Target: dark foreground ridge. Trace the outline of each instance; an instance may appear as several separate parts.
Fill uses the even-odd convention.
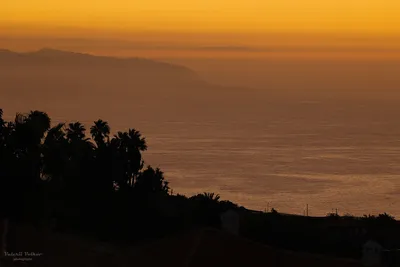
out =
[[[24,250],[40,250],[43,255],[31,256],[32,260],[26,261],[27,265],[47,267],[58,266],[62,267],[77,266],[150,266],[182,267],[209,266],[268,266],[275,267],[298,266],[302,267],[325,266],[339,266],[350,267],[363,266],[359,260],[345,259],[284,250],[265,245],[212,228],[197,228],[137,246],[118,245],[85,239],[77,236],[55,233],[38,232],[30,226],[18,227],[19,237]],[[2,260],[10,266],[15,266],[11,260]]]

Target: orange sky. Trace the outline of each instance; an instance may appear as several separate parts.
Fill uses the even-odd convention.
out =
[[[144,1],[126,0],[70,0],[66,1],[56,0],[1,0],[0,5],[0,16],[2,24],[19,23],[35,23],[43,25],[58,25],[83,26],[92,28],[103,27],[112,28],[167,30],[185,31],[189,30],[202,31],[238,30],[243,31],[280,31],[285,30],[296,31],[356,31],[380,33],[399,33],[400,27],[400,0],[334,0],[329,1],[313,0],[273,0],[269,1],[251,0],[168,0],[148,0]]]
[[[148,0],[144,1],[126,0],[19,0],[0,0],[0,37],[21,36],[51,36],[55,37],[76,36],[91,38],[106,37],[141,40],[156,42],[234,45],[238,44],[256,46],[287,43],[322,45],[347,44],[352,37],[364,36],[361,40],[352,39],[351,46],[355,43],[362,45],[398,45],[400,41],[388,42],[386,38],[393,38],[400,35],[400,0],[394,0],[263,0],[168,0]],[[346,36],[348,41],[338,40],[338,36]],[[316,38],[312,34],[324,36]],[[282,37],[281,33],[289,33]]]

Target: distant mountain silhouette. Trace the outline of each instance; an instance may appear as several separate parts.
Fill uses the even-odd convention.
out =
[[[17,53],[7,50],[0,50],[0,68],[21,67],[35,66],[35,68],[46,67],[62,69],[70,69],[71,67],[77,72],[98,70],[96,71],[107,70],[114,68],[122,74],[126,72],[135,77],[150,76],[154,78],[168,78],[170,82],[173,78],[175,82],[183,81],[200,80],[196,73],[186,67],[139,58],[116,58],[100,56],[95,56],[87,54],[56,50],[48,48],[45,48],[34,52],[22,53]]]
[[[70,52],[46,48],[34,52],[18,53],[7,50],[0,50],[0,105],[6,110],[44,109],[54,116],[74,115],[73,109],[78,114],[96,114],[96,116],[106,116],[105,109],[114,114],[118,110],[122,114],[129,113],[138,116],[142,114],[165,114],[169,112],[173,114],[184,112],[188,114],[192,111],[202,116],[204,112],[220,112],[222,107],[240,105],[245,104],[245,100],[249,93],[239,88],[229,88],[221,86],[212,85],[203,80],[192,70],[183,66],[139,58],[117,58]]]

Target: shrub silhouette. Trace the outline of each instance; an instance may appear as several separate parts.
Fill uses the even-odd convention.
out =
[[[273,214],[279,214],[277,210],[273,208],[271,210],[272,215]]]

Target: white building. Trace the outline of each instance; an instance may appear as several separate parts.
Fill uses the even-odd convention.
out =
[[[380,265],[382,261],[382,257],[383,247],[378,243],[374,241],[370,240],[364,244],[363,247],[363,254],[362,261],[364,266],[380,266]]]

